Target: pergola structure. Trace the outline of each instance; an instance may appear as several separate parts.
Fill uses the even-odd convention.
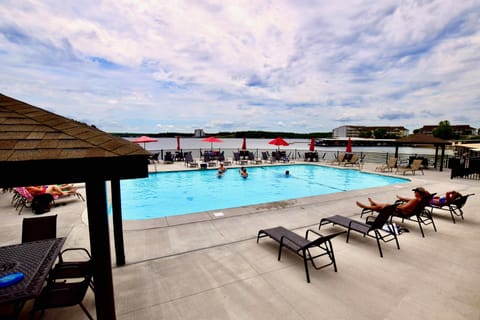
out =
[[[123,239],[121,223],[120,192],[120,179],[144,178],[148,176],[148,158],[150,153],[139,146],[124,139],[113,136],[86,124],[63,117],[4,95],[0,93],[0,187],[5,188],[30,185],[70,183],[85,183],[86,190],[90,245],[94,267],[96,311],[97,319],[116,319],[112,276],[108,218],[108,210],[106,181],[111,181],[114,233],[118,265],[124,264]]]
[[[441,148],[441,155],[439,171],[443,171],[443,166],[445,154],[445,146],[451,144],[451,142],[430,135],[422,134],[415,134],[404,137],[395,140],[395,157],[398,158],[398,150],[400,146],[423,145],[431,145],[435,146],[435,155],[434,168],[437,168],[438,154],[439,148]]]

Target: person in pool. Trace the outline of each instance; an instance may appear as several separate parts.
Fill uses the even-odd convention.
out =
[[[245,167],[241,167],[240,169],[240,173],[241,177],[243,177],[245,180],[248,176],[248,175],[247,171]]]
[[[285,176],[288,177],[290,176],[290,174],[289,170],[286,170],[285,172]]]
[[[217,176],[219,177],[223,176],[223,175],[226,171],[227,170],[223,163],[220,163],[220,167],[219,165]]]

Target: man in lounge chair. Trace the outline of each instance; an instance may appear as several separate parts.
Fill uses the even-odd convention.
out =
[[[397,198],[404,203],[398,205],[395,210],[398,213],[405,216],[409,216],[421,201],[424,196],[429,195],[428,191],[422,187],[417,188],[413,189],[415,197],[411,198],[402,197],[397,195]],[[392,204],[386,203],[379,203],[375,201],[370,198],[368,198],[370,205],[363,204],[358,201],[355,203],[361,208],[379,212],[381,210],[385,207]]]

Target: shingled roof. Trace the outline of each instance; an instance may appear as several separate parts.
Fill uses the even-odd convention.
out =
[[[449,141],[435,137],[431,135],[421,134],[414,134],[404,137],[400,138],[396,140],[395,141],[400,144],[423,144],[442,145],[448,145],[452,143]]]
[[[125,178],[132,177],[138,177],[138,171],[132,175],[129,171],[133,160],[142,163],[143,171],[148,170],[147,159],[150,153],[136,144],[104,132],[92,126],[53,113],[7,96],[0,93],[0,181],[3,186],[7,184],[6,179],[14,173],[19,178],[25,174],[41,175],[39,171],[33,171],[34,162],[41,164],[45,169],[40,171],[50,170],[50,176],[43,175],[42,179],[54,177],[57,171],[65,171],[65,177],[60,178],[64,181],[78,182],[83,181],[82,174],[88,176],[92,171],[107,170],[99,175],[109,180],[113,177]],[[124,172],[115,173],[112,166],[127,166],[120,169]],[[68,166],[68,170],[61,170],[60,168]],[[57,177],[52,179],[58,181]]]

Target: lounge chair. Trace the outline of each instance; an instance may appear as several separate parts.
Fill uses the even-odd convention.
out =
[[[17,187],[13,189],[13,196],[11,202],[15,208],[17,211],[18,209],[18,215],[20,215],[24,207],[31,208],[33,197],[28,190],[27,191],[25,187]]]
[[[149,156],[149,163],[152,164],[159,163],[159,157],[160,153],[153,153],[153,154]]]
[[[335,215],[330,217],[322,218],[319,224],[319,231],[322,225],[330,224],[337,225],[347,228],[347,237],[346,242],[348,242],[351,230],[376,239],[380,257],[383,257],[383,253],[381,248],[380,239],[384,242],[388,242],[395,240],[398,249],[400,249],[397,235],[397,231],[391,223],[388,223],[397,205],[393,205],[387,206],[381,210],[377,216],[369,216],[365,223],[342,215]]]
[[[191,152],[187,152],[189,153],[185,153],[185,165],[191,168],[194,167],[198,167],[198,163],[194,160],[192,155]]]
[[[215,167],[217,165],[217,161],[215,159],[209,152],[204,152],[204,161],[207,165],[209,167]]]
[[[262,160],[263,162],[267,162],[271,164],[275,162],[276,160],[274,158],[270,157],[268,153],[266,152],[262,152]]]
[[[424,195],[420,202],[412,212],[407,216],[404,215],[397,211],[393,211],[392,218],[394,217],[401,218],[403,223],[405,219],[406,220],[417,222],[421,231],[422,237],[424,237],[424,233],[422,225],[426,226],[431,224],[433,226],[435,233],[437,230],[431,212],[426,208],[436,193],[433,193],[428,195]],[[400,204],[405,201],[398,200],[394,203]]]
[[[253,152],[249,152],[248,156],[248,160],[249,160],[251,164],[261,164],[262,162],[262,160],[255,157],[255,154]]]
[[[444,205],[440,206],[434,205],[430,203],[429,204],[430,209],[430,213],[433,213],[433,210],[436,209],[450,212],[452,220],[454,224],[456,223],[455,218],[455,216],[459,216],[463,220],[464,220],[463,211],[462,209],[466,203],[467,199],[471,196],[475,194],[473,193],[465,195],[459,196],[455,198],[453,202],[449,203],[445,203]]]
[[[259,230],[257,237],[257,244],[259,239],[267,236],[279,243],[278,259],[280,262],[283,247],[287,248],[303,258],[307,281],[309,284],[310,280],[308,265],[308,260],[316,270],[321,269],[330,265],[333,265],[335,273],[337,270],[331,239],[344,232],[338,232],[324,236],[313,230],[309,229],[306,231],[305,238],[283,227],[279,226],[274,228]],[[329,262],[322,265],[317,265],[314,260],[328,254]],[[319,236],[313,240],[308,240],[309,231]],[[321,253],[316,254],[314,253],[320,249]]]
[[[164,164],[170,164],[174,163],[174,158],[171,152],[166,152],[163,160]],[[158,154],[157,156],[157,163],[158,161]]]
[[[421,171],[423,176],[423,173],[424,175],[422,164],[423,159],[415,159],[411,164],[409,167],[398,167],[395,173],[401,173],[405,175],[407,172],[411,172],[414,176],[416,171]]]
[[[357,154],[353,154],[350,159],[347,160],[343,162],[343,165],[346,166],[360,166],[360,159],[358,155]]]
[[[384,172],[392,172],[395,167],[396,169],[398,158],[394,157],[392,157],[388,159],[386,164],[383,165],[375,168],[375,171]]]
[[[346,155],[345,153],[341,153],[337,155],[335,155],[335,159],[330,161],[329,163],[333,165],[338,164],[338,165],[342,164],[345,160]]]

